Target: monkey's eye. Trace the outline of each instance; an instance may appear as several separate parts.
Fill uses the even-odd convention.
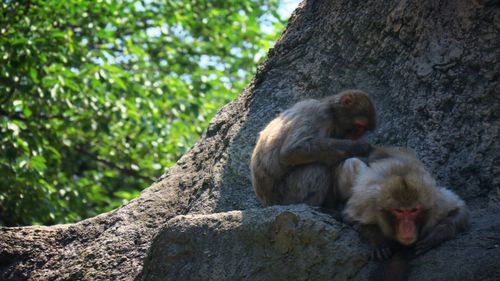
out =
[[[400,214],[404,213],[404,210],[400,209],[393,209],[393,213],[394,212],[398,214]]]
[[[412,208],[410,211],[410,213],[414,214],[419,212],[420,210],[420,208]]]

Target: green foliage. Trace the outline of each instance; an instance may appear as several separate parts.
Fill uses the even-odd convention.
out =
[[[92,1],[76,0],[41,0],[21,1],[5,0],[0,3],[0,225],[47,224],[73,222],[114,208],[136,196],[171,165],[197,140],[216,110],[236,96],[250,80],[256,66],[276,38],[282,23],[276,12],[279,0],[179,0],[175,1],[101,0]],[[269,21],[265,25],[274,27],[270,33],[262,32],[263,21]]]

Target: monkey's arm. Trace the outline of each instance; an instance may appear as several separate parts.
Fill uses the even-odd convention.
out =
[[[441,243],[447,240],[454,238],[456,234],[466,229],[468,225],[469,212],[466,206],[464,205],[456,209],[449,212],[448,216],[442,220],[432,228],[429,231],[421,240],[416,243],[415,252],[416,256],[422,254]]]
[[[403,248],[396,250],[389,260],[380,263],[377,269],[371,273],[369,280],[378,281],[407,281],[409,276],[410,268],[410,262],[411,255],[408,250]]]
[[[321,138],[308,137],[293,141],[286,141],[280,150],[280,160],[284,163],[291,165],[297,165],[317,162],[329,164],[337,163],[347,158],[357,156],[364,156],[368,155],[372,147],[371,145],[363,141],[356,141],[344,139]]]

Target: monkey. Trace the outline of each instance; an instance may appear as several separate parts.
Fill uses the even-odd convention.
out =
[[[346,158],[355,156],[366,157],[371,150],[371,145],[360,138],[366,131],[373,130],[376,126],[376,116],[374,104],[368,94],[360,90],[347,90],[319,100],[311,99],[300,101],[271,121],[260,133],[251,158],[251,166],[252,184],[257,197],[263,206],[304,203],[319,207],[333,207],[337,200],[336,196],[337,192],[334,188],[335,169]]]
[[[368,158],[366,163],[358,159],[350,159],[344,163],[340,170],[339,178],[348,178],[347,184],[352,186],[342,188],[350,190],[351,194],[343,211],[343,217],[345,221],[352,223],[360,230],[362,235],[372,244],[372,256],[377,259],[382,260],[388,259],[393,253],[393,249],[400,247],[413,247],[415,255],[423,254],[432,248],[445,241],[454,238],[456,234],[467,229],[469,222],[469,211],[463,200],[449,189],[437,186],[435,180],[411,149],[374,147]]]
[[[453,192],[443,187],[438,187],[430,174],[412,150],[406,148],[390,147],[374,147],[366,161],[356,158],[349,158],[337,168],[337,182],[338,188],[348,195],[348,199],[342,217],[343,221],[353,224],[372,245],[371,257],[382,261],[381,265],[370,274],[370,280],[408,280],[410,269],[409,260],[415,256],[422,254],[446,240],[451,239],[459,232],[464,230],[468,227],[469,213],[465,203]]]

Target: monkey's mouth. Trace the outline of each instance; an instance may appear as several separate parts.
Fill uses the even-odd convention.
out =
[[[400,237],[399,236],[398,241],[402,244],[408,246],[414,243],[417,240],[413,237],[406,238]]]

